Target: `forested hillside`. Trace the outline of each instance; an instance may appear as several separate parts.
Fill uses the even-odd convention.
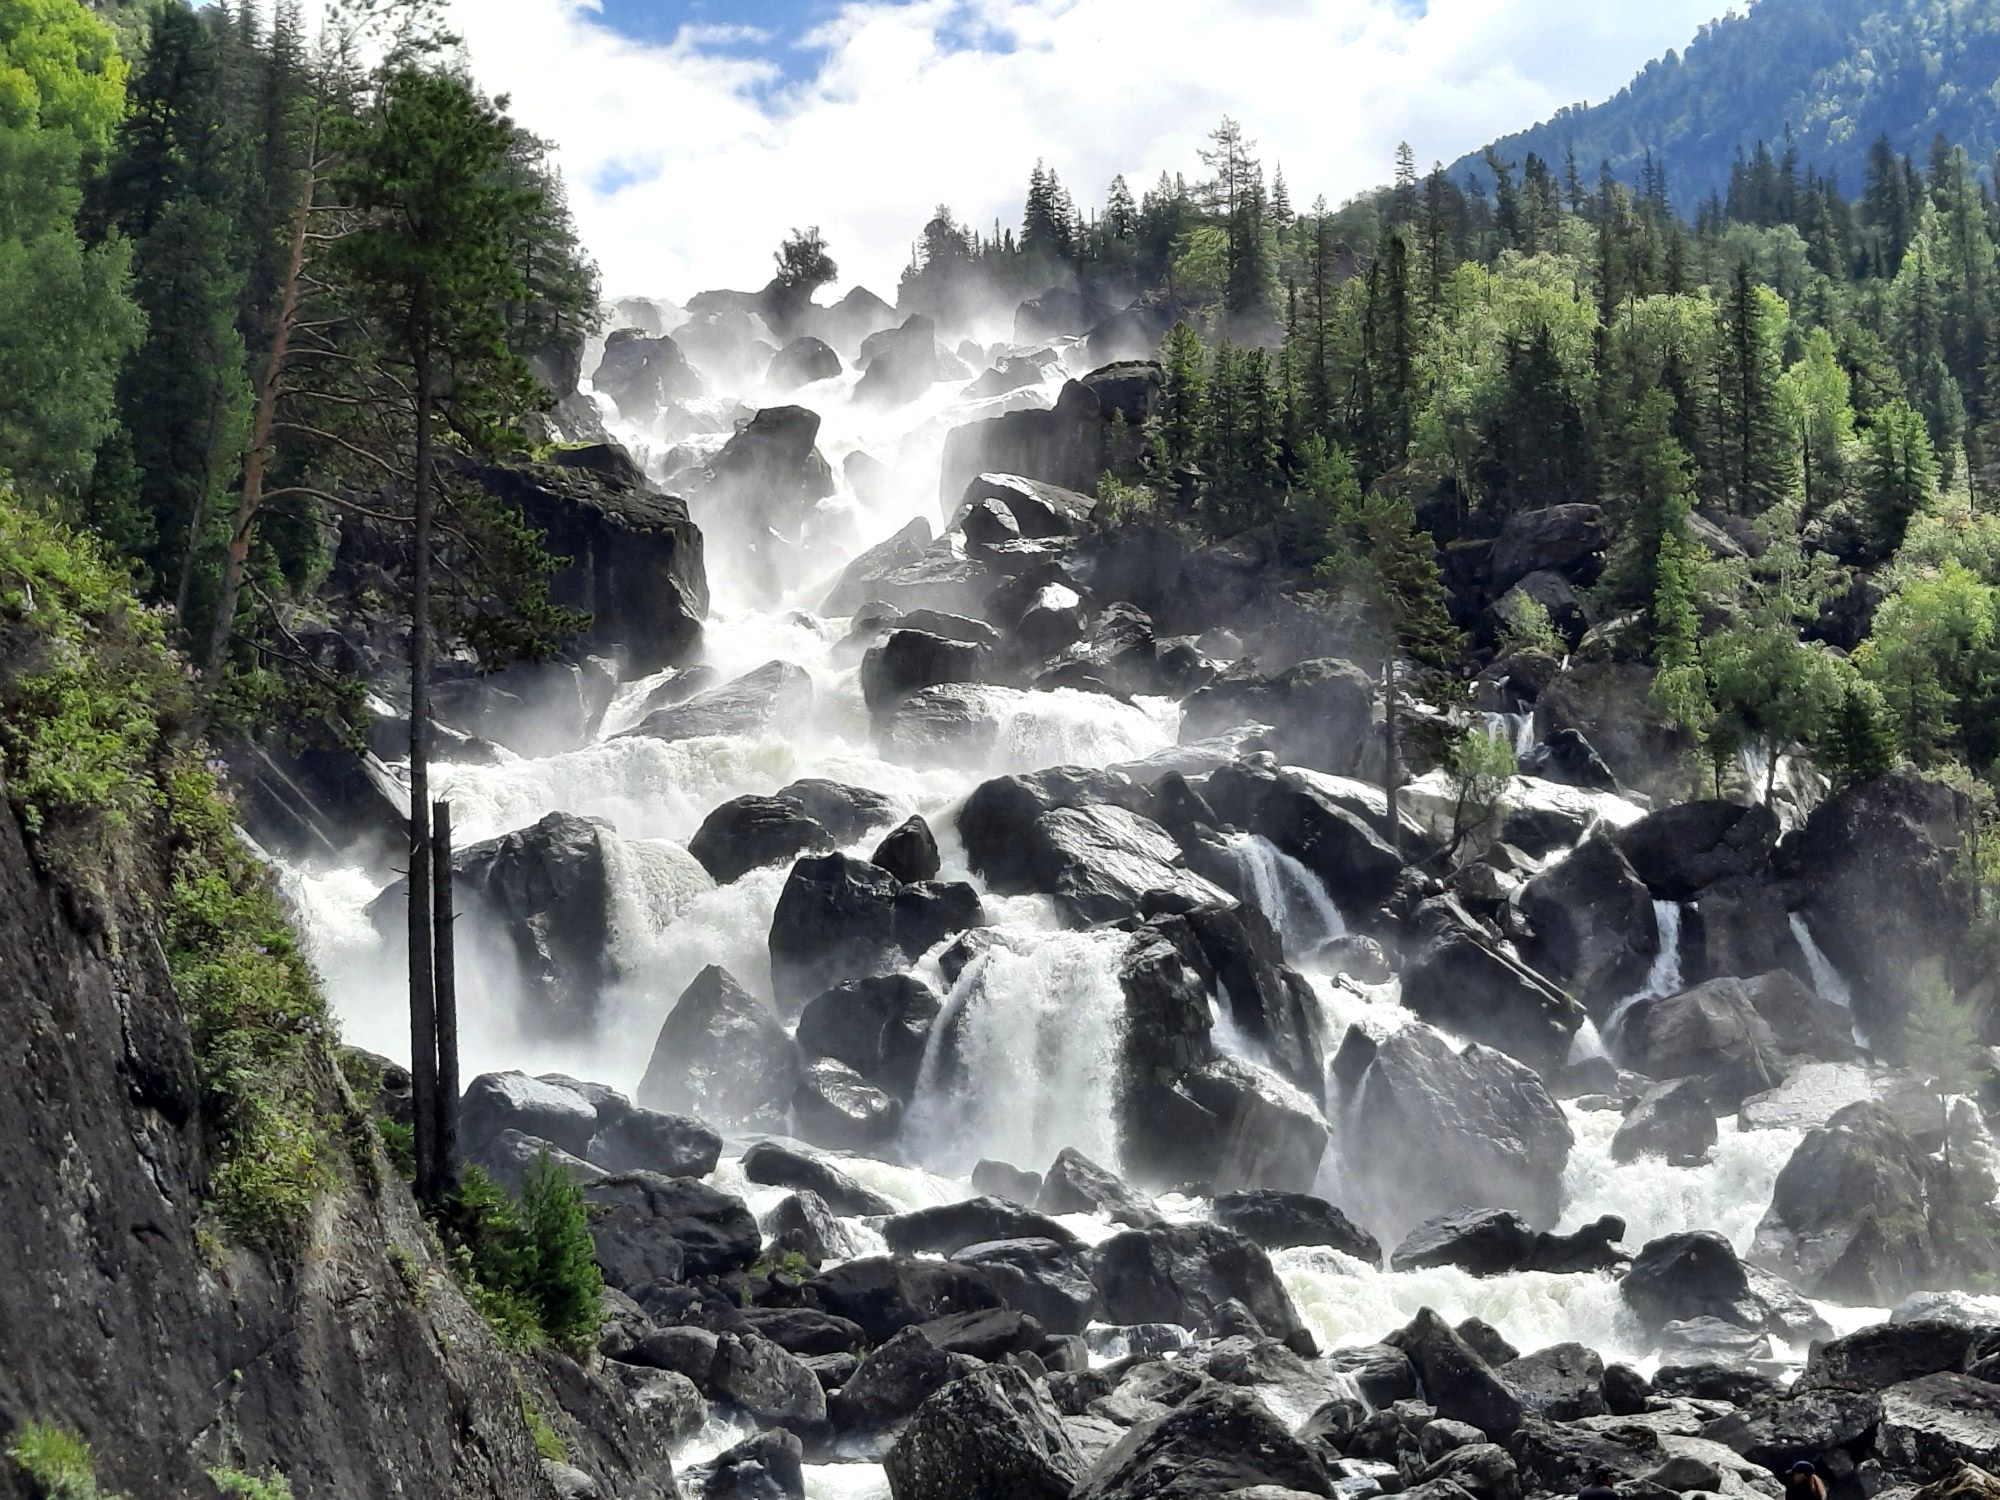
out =
[[[1939,134],[1983,162],[2000,144],[1995,88],[2000,86],[2000,16],[1982,0],[1756,0],[1746,9],[1706,25],[1685,51],[1654,60],[1614,98],[1596,105],[1579,104],[1493,145],[1500,159],[1519,164],[1532,152],[1557,165],[1573,158],[1588,179],[1604,161],[1627,184],[1639,184],[1648,161],[1668,175],[1676,208],[1691,216],[1709,198],[1727,193],[1735,163],[1752,158],[1761,142],[1801,178],[1808,172],[1835,177],[1850,193],[1860,188],[1872,144],[1884,138],[1896,152],[1924,152]],[[1484,170],[1483,153],[1474,153],[1453,170]]]

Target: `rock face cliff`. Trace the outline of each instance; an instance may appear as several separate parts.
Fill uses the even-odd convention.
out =
[[[304,1248],[294,1259],[234,1247],[203,1207],[208,1175],[194,1046],[155,934],[139,901],[113,898],[110,924],[90,922],[36,870],[17,821],[0,796],[0,1203],[0,1446],[29,1422],[55,1423],[90,1443],[104,1492],[135,1497],[215,1496],[209,1468],[284,1473],[298,1498],[418,1496],[541,1500],[555,1493],[524,1420],[524,1402],[540,1402],[558,1428],[568,1427],[539,1369],[518,1370],[434,1259],[412,1203],[329,1063],[326,1096],[351,1146],[339,1186],[319,1199]],[[2,1465],[0,1494],[32,1494],[25,1481]]]

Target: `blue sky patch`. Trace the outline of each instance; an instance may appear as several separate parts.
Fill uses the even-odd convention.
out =
[[[617,32],[647,43],[670,43],[685,27],[714,28],[719,36],[703,42],[704,50],[765,60],[780,69],[785,83],[809,79],[818,69],[821,52],[800,46],[800,38],[838,10],[837,0],[602,0],[601,22]],[[731,40],[721,33],[737,29],[760,34]]]

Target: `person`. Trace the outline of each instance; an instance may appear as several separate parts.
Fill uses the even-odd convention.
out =
[[[1791,1466],[1784,1478],[1785,1500],[1827,1500],[1827,1489],[1824,1481],[1810,1461],[1800,1460]]]
[[[1608,1467],[1600,1466],[1592,1472],[1590,1483],[1579,1492],[1579,1500],[1619,1500],[1616,1489],[1616,1473]]]

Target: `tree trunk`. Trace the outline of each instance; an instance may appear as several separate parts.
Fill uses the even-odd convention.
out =
[[[1401,852],[1400,814],[1397,687],[1395,654],[1393,641],[1385,654],[1385,704],[1384,727],[1385,759],[1384,782],[1387,814],[1385,836],[1390,847]]]
[[[432,475],[432,396],[428,358],[420,356],[416,368],[416,449],[413,539],[411,557],[409,658],[410,680],[409,737],[410,845],[408,871],[408,945],[415,1157],[419,1197],[428,1204],[437,1202],[438,1168],[436,1133],[438,1055],[435,1006],[429,785],[428,781],[431,547],[433,514]]]
[[[216,615],[202,665],[209,695],[213,695],[231,637],[236,606],[247,567],[248,552],[263,499],[264,477],[275,425],[275,414],[296,314],[316,181],[313,160],[317,152],[317,129],[315,125],[299,201],[295,206],[285,281],[282,288],[279,313],[266,366],[262,376],[232,533],[227,547]]]
[[[434,988],[437,1049],[435,1168],[439,1198],[449,1194],[458,1182],[458,1117],[460,1078],[455,977],[452,806],[441,800],[432,807]]]

